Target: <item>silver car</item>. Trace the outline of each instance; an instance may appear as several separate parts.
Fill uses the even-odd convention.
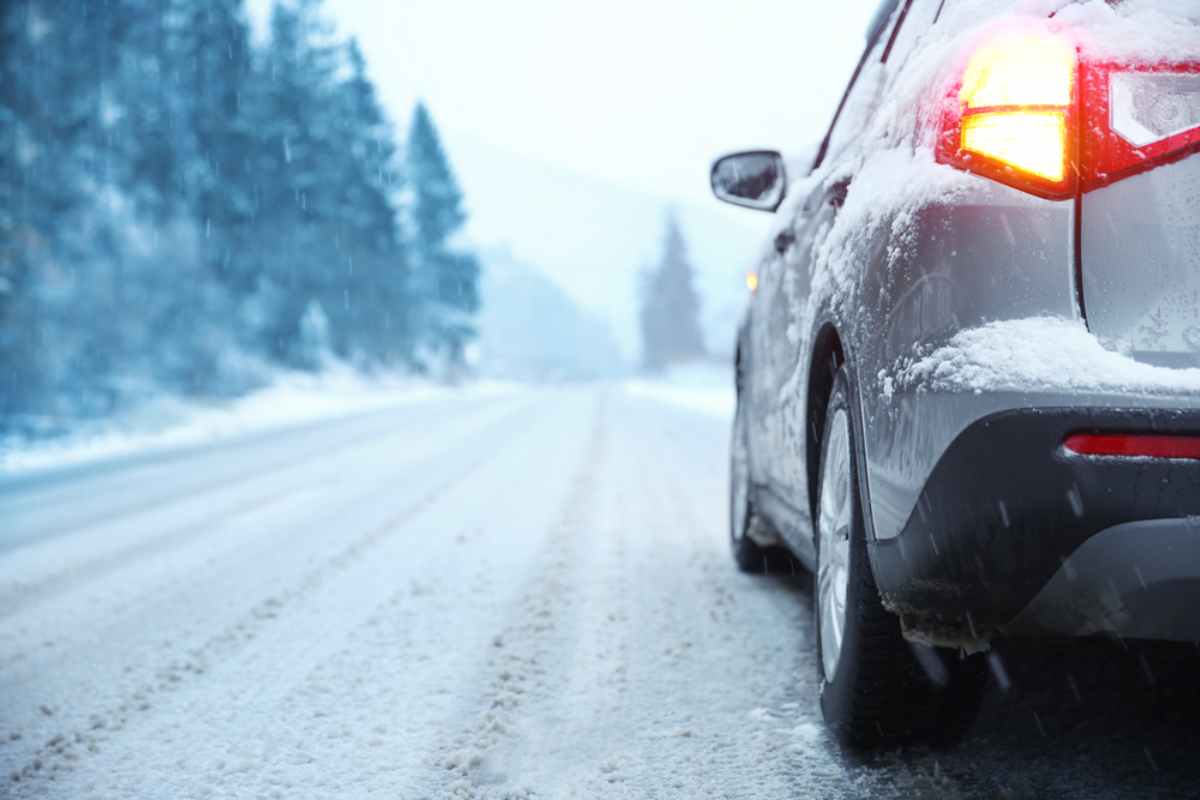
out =
[[[1200,6],[1164,0],[1025,3],[970,0],[884,0],[872,22],[861,59],[815,158],[789,183],[788,161],[772,150],[724,156],[712,165],[713,190],[722,200],[777,213],[777,224],[749,279],[753,292],[736,344],[737,410],[732,446],[731,539],[736,564],[750,572],[799,562],[814,572],[824,717],[845,743],[861,746],[959,731],[978,699],[986,672],[981,655],[1001,636],[1103,636],[1200,642],[1200,300]]]

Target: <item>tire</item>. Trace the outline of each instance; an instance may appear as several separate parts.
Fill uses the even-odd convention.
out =
[[[784,546],[763,546],[752,538],[751,531],[766,529],[767,524],[754,509],[753,491],[750,475],[748,441],[743,410],[739,401],[734,421],[730,451],[730,495],[729,500],[730,516],[729,525],[731,552],[739,570],[746,573],[765,574],[795,574],[799,564]]]
[[[840,742],[851,749],[864,750],[918,740],[932,745],[951,745],[963,735],[977,712],[985,684],[985,665],[979,657],[963,659],[954,654],[908,643],[902,636],[898,617],[884,608],[870,567],[858,480],[855,430],[851,414],[849,374],[843,365],[835,377],[826,414],[822,440],[817,510],[814,526],[818,562],[814,607],[818,669],[821,679],[820,704],[825,721]]]

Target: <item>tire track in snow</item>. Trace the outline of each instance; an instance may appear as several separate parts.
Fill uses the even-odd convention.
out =
[[[488,797],[531,798],[537,795],[531,786],[511,784],[522,779],[503,772],[504,755],[514,747],[514,729],[530,700],[552,691],[550,667],[564,620],[576,602],[569,578],[582,537],[597,534],[588,524],[594,516],[597,488],[607,462],[608,437],[608,395],[601,395],[593,412],[589,440],[567,494],[541,550],[541,558],[528,587],[509,612],[510,622],[492,638],[490,651],[483,655],[484,674],[477,682],[485,687],[478,705],[466,712],[473,720],[454,735],[438,743],[427,760],[434,787],[428,796],[459,799]]]
[[[723,467],[717,466],[695,486],[683,484],[706,474],[696,452],[668,454],[679,442],[668,442],[655,427],[662,419],[642,419],[621,404],[609,403],[600,446],[587,454],[530,586],[509,613],[511,618],[485,658],[482,699],[469,712],[473,722],[435,750],[430,769],[441,772],[428,796],[461,798],[743,797],[784,796],[792,789],[783,756],[791,741],[763,705],[787,703],[789,673],[800,652],[787,646],[796,636],[765,635],[773,624],[796,625],[802,613],[793,596],[776,603],[777,587],[749,586],[754,596],[738,601],[736,583],[756,581],[734,572],[724,545]],[[752,674],[765,650],[787,666],[777,678]],[[749,624],[761,614],[766,632]],[[745,746],[733,740],[741,730],[746,732]]]
[[[575,532],[573,549],[557,577],[568,587],[565,602],[556,602],[556,625],[540,642],[544,651],[538,660],[546,676],[536,685],[510,727],[510,735],[494,758],[505,765],[514,785],[531,796],[589,798],[638,795],[628,784],[629,743],[645,741],[638,723],[645,698],[630,680],[631,665],[643,655],[633,627],[645,593],[630,571],[630,561],[638,548],[637,539],[654,534],[638,525],[638,511],[644,505],[644,470],[651,468],[637,444],[637,434],[630,431],[617,401],[609,404],[603,464],[596,475],[586,528]],[[491,795],[506,796],[498,786]]]
[[[645,413],[648,407],[625,401],[620,428],[626,433],[631,480],[625,486],[632,499],[623,505],[620,527],[632,531],[628,555],[620,565],[636,600],[619,629],[631,658],[626,670],[631,691],[619,713],[610,716],[607,739],[617,742],[582,796],[712,797],[771,796],[779,784],[770,767],[724,740],[743,726],[751,703],[738,707],[753,649],[737,646],[739,637],[726,605],[731,602],[720,565],[728,565],[724,548],[714,552],[712,537],[724,520],[723,465],[696,451],[679,458],[679,443],[662,434],[666,416]],[[746,765],[753,770],[753,779],[740,784],[732,779]],[[702,442],[711,439],[712,430],[695,431]],[[728,720],[726,706],[737,709]]]
[[[245,490],[245,484],[257,481],[272,484],[265,490],[240,499],[227,506],[207,504],[199,518],[182,525],[174,525],[150,536],[141,536],[125,545],[71,564],[58,571],[31,581],[22,581],[0,588],[0,622],[62,591],[78,588],[83,581],[102,578],[115,570],[127,567],[135,561],[169,551],[210,530],[219,523],[226,523],[274,505],[291,501],[298,495],[321,486],[347,468],[344,464],[331,467],[325,462],[342,456],[352,463],[363,456],[363,444],[370,441],[370,451],[389,447],[411,431],[395,432],[384,427],[383,431],[376,429],[351,437],[344,443],[321,451],[311,450],[291,459],[286,465],[276,470],[256,468],[245,470],[250,480],[242,480],[243,475],[208,486],[198,494],[185,495],[188,503],[211,496],[214,501],[220,500],[219,493],[235,486]],[[139,508],[116,520],[127,524],[179,498]],[[435,425],[421,430],[412,447],[432,442],[445,432]],[[280,477],[313,470],[312,456],[320,452],[321,458],[315,474],[307,474],[282,486],[274,485]],[[113,520],[107,518],[87,523],[85,535]],[[375,483],[355,497],[356,501],[377,491],[380,485]],[[461,439],[478,432],[474,427],[456,432],[455,439]],[[524,405],[508,410],[506,414],[516,417],[525,409]]]
[[[795,644],[803,612],[784,586],[763,586],[759,579],[738,574],[730,563],[724,538],[724,468],[716,448],[686,447],[659,432],[671,420],[639,404],[619,403],[610,413],[608,454],[584,545],[575,551],[565,579],[575,579],[567,602],[558,607],[556,628],[543,638],[547,653],[538,659],[546,674],[514,714],[500,747],[488,757],[515,778],[463,788],[464,797],[788,797],[794,789],[782,760],[791,740],[774,726],[764,706],[787,702],[789,669],[798,658]],[[754,673],[763,658],[783,660],[785,669],[775,678]],[[725,436],[710,426],[689,431],[696,442],[724,442]]]
[[[671,530],[691,532],[677,544],[686,552],[687,574],[696,586],[683,594],[693,602],[664,616],[664,635],[682,636],[700,646],[689,648],[683,669],[702,676],[724,671],[723,679],[711,684],[722,696],[707,704],[711,712],[698,726],[695,759],[704,765],[685,781],[687,794],[736,797],[787,796],[800,787],[815,797],[860,797],[848,789],[836,746],[824,731],[818,708],[810,580],[806,574],[793,577],[746,575],[737,572],[727,548],[727,452],[710,444],[728,439],[697,434],[721,423],[694,414],[662,415],[662,424],[654,427],[653,448],[669,466],[661,471],[662,506],[672,510],[675,523]],[[685,465],[698,462],[715,464],[697,487],[694,473],[685,484]],[[694,695],[680,697],[682,707],[704,708]]]
[[[290,454],[228,473],[218,479],[205,481],[197,486],[172,486],[169,490],[110,507],[98,513],[91,514],[83,525],[72,522],[64,524],[54,522],[40,526],[31,526],[24,528],[23,538],[8,549],[16,549],[32,542],[42,542],[61,536],[78,532],[83,527],[91,528],[158,509],[168,508],[184,499],[219,493],[263,474],[276,474],[302,468],[312,457],[329,454],[330,448],[323,444],[308,449],[299,456]],[[351,437],[332,449],[333,453],[350,450],[378,436],[378,431],[370,430]]]
[[[160,636],[188,640],[205,635],[215,619],[227,619],[240,611],[243,596],[266,596],[291,575],[331,549],[329,531],[342,531],[362,503],[394,486],[421,479],[447,443],[434,441],[426,448],[409,451],[400,470],[390,469],[390,459],[371,461],[369,449],[362,452],[369,480],[347,482],[345,488],[331,487],[326,491],[299,495],[277,515],[229,519],[183,549],[147,563],[137,562],[93,585],[79,585],[0,625],[0,692],[23,698],[70,693],[75,685],[93,681],[92,674],[117,676],[97,687],[100,695],[114,695],[125,681],[119,671],[122,663],[134,658],[157,661],[161,656]],[[47,723],[27,704],[22,719],[16,705],[0,709],[1,729],[25,729],[34,722]],[[521,415],[523,409],[506,410],[500,419],[470,419],[468,435],[461,427],[449,441],[479,434],[489,422],[495,430]],[[86,652],[93,662],[86,672],[78,662],[61,663],[73,652]],[[62,548],[53,544],[42,560],[60,561]],[[80,601],[84,594],[90,595],[83,606]]]
[[[109,736],[118,733],[140,714],[151,710],[153,698],[178,691],[182,686],[208,673],[212,662],[227,659],[249,646],[262,630],[274,624],[289,606],[310,594],[354,562],[360,560],[407,521],[428,509],[438,498],[476,473],[519,437],[520,430],[506,418],[487,427],[492,446],[480,451],[472,440],[442,454],[453,458],[448,475],[434,475],[433,486],[428,486],[377,525],[367,530],[294,582],[290,588],[259,601],[237,620],[195,647],[171,654],[153,666],[137,667],[127,664],[126,671],[152,672],[153,677],[142,682],[115,703],[88,714],[86,725],[52,734],[25,759],[9,767],[8,778],[15,797],[18,788],[25,797],[37,792],[38,785],[69,769],[89,753],[95,753]],[[23,733],[14,738],[10,732],[8,745],[21,741]],[[54,710],[43,705],[45,716],[53,718]],[[458,461],[468,455],[465,465]]]
[[[321,615],[337,626],[340,641],[317,655],[304,651],[295,665],[296,642],[282,639],[278,629],[263,643],[288,661],[287,673],[272,681],[271,691],[240,697],[232,687],[176,707],[171,715],[188,718],[183,742],[195,741],[198,730],[214,730],[223,741],[187,753],[190,764],[226,764],[201,785],[241,797],[276,793],[295,798],[378,796],[411,798],[444,796],[427,790],[429,749],[439,734],[461,728],[464,687],[478,686],[468,679],[479,672],[478,655],[492,652],[495,632],[504,628],[509,601],[518,599],[565,496],[589,431],[579,421],[579,394],[573,392],[522,434],[522,448],[511,448],[476,479],[443,497],[428,517],[408,523],[415,532],[431,531],[403,549],[402,560],[387,556],[397,550],[394,542],[371,561],[392,560],[395,589],[365,590],[352,613],[323,609],[328,591],[305,605],[322,605]],[[156,743],[150,760],[166,761],[179,734],[161,721],[151,730],[142,730],[139,737]],[[250,773],[228,765],[264,749]],[[257,667],[251,664],[238,668],[238,683],[254,682]],[[529,454],[536,454],[537,480],[528,481]],[[236,706],[238,711],[226,714],[207,710],[211,704]],[[307,624],[322,627],[321,620],[299,609]],[[372,580],[359,567],[356,580]],[[541,504],[528,501],[533,491]]]
[[[64,496],[78,495],[76,482],[57,483],[52,475],[48,486],[18,487],[37,478],[20,476],[13,481],[18,488],[10,490],[4,482],[0,482],[0,512],[20,524],[21,536],[14,542],[11,536],[0,538],[0,552],[17,549],[30,543],[42,541],[156,509],[168,508],[181,500],[220,492],[263,474],[279,474],[303,467],[313,459],[349,451],[386,433],[404,411],[422,407],[402,405],[397,408],[332,420],[325,425],[309,425],[256,434],[230,442],[227,446],[234,452],[252,450],[251,465],[231,471],[223,470],[219,478],[208,476],[209,470],[197,470],[199,476],[175,482],[163,491],[154,491],[152,480],[164,470],[217,458],[228,464],[221,449],[202,448],[199,452],[166,453],[145,462],[138,458],[127,466],[117,466],[114,472],[96,476],[80,475],[78,480],[98,484],[100,501],[108,502],[113,488],[122,489],[128,478],[147,477],[137,498],[88,511],[85,519],[50,520],[28,524],[20,515],[27,506],[39,511],[56,506],[72,511],[63,501]],[[473,400],[467,403],[467,411],[495,401]],[[347,427],[355,429],[329,441],[331,432]],[[303,449],[297,454],[293,437],[299,435],[303,441]]]

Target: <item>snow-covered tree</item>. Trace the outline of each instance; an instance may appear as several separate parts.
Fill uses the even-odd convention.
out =
[[[463,365],[466,345],[477,336],[475,315],[479,307],[479,263],[475,254],[456,245],[455,236],[466,222],[462,195],[429,112],[423,103],[417,103],[408,135],[407,158],[407,177],[411,190],[411,223],[414,247],[414,291],[424,311],[425,345],[447,361],[452,368]]]
[[[400,218],[402,182],[394,132],[381,110],[357,45],[338,41],[322,15],[322,0],[290,0],[273,8],[268,41],[257,47],[251,39],[243,0],[10,0],[0,3],[0,377],[0,433],[39,417],[105,413],[134,394],[162,389],[189,394],[236,393],[255,377],[244,370],[262,362],[314,368],[314,347],[368,365],[412,363],[419,326],[433,322],[418,314],[410,273],[410,240]],[[453,226],[437,241],[446,279],[427,299],[430,303],[455,297],[455,271],[470,272],[447,242]],[[437,316],[440,335],[453,331],[450,314]]]
[[[349,301],[345,324],[353,332],[357,354],[371,362],[394,363],[411,361],[417,299],[412,294],[407,238],[398,212],[402,182],[395,133],[378,100],[357,42],[352,39],[344,49],[349,75],[338,87],[335,100],[341,125],[340,135],[344,156],[340,164],[342,174],[337,183],[339,204],[342,212],[338,220],[339,268],[345,271]]]
[[[694,272],[680,226],[674,214],[668,214],[661,255],[656,268],[642,272],[640,321],[643,363],[649,369],[660,369],[670,364],[704,357],[706,350],[700,322],[701,300],[694,286]]]

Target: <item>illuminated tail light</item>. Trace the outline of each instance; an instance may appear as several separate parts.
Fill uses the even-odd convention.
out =
[[[979,113],[966,116],[962,122],[960,145],[962,151],[972,157],[989,160],[1005,167],[1056,186],[1065,183],[1066,173],[1064,154],[1067,140],[1067,132],[1064,112],[1023,110]]]
[[[1008,36],[976,50],[969,59],[961,79],[947,105],[938,142],[938,160],[1042,196],[1057,198],[1071,196],[1076,191],[1070,156],[1074,148],[1074,115],[1077,63],[1075,48],[1063,39],[1041,36]]]
[[[1200,64],[1117,65],[1081,62],[1072,43],[1060,37],[1041,35],[1008,35],[975,50],[968,60],[960,80],[954,85],[940,122],[936,160],[972,172],[1036,195],[1054,199],[1068,198],[1200,151]]]
[[[1200,437],[1172,435],[1106,434],[1089,434],[1079,433],[1070,435],[1064,441],[1063,446],[1068,452],[1079,455],[1117,457],[1131,457],[1177,459],[1200,459]]]

